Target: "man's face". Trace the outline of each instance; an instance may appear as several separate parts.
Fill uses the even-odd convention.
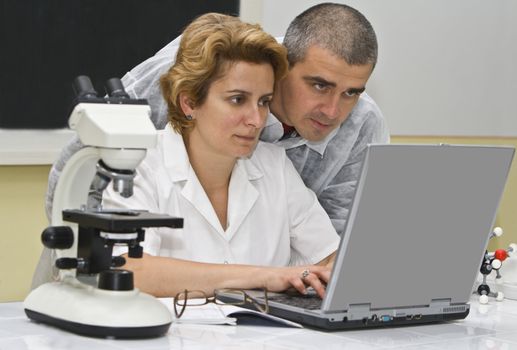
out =
[[[277,84],[271,108],[274,114],[284,123],[295,127],[296,131],[304,138],[310,141],[321,141],[333,130],[343,123],[357,102],[360,94],[364,91],[366,83],[370,76],[373,68],[372,64],[360,65],[348,65],[345,60],[338,57],[328,50],[317,46],[313,46],[308,49],[304,60],[297,63],[291,68],[287,76]]]

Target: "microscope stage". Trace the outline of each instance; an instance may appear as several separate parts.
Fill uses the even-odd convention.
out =
[[[158,227],[183,228],[183,218],[173,217],[168,215],[162,214],[151,213],[147,211],[130,209],[128,210],[76,210],[63,210],[63,220],[76,223],[81,226],[95,228],[105,232],[134,232],[138,229],[149,227]]]

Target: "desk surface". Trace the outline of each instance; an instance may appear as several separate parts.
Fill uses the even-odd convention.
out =
[[[38,350],[84,349],[109,350],[136,349],[140,350],[193,349],[252,349],[271,350],[304,349],[385,349],[389,348],[429,350],[434,349],[517,349],[517,301],[507,300],[499,303],[491,299],[489,305],[479,305],[475,300],[471,304],[471,312],[465,320],[449,323],[395,328],[334,332],[328,333],[305,329],[247,326],[199,325],[173,324],[165,337],[148,340],[109,340],[82,337],[40,324],[29,321],[25,316],[22,303],[8,303],[0,304],[0,349],[19,350],[23,349]]]

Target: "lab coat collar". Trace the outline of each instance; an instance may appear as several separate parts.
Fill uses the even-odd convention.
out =
[[[259,193],[251,182],[259,179],[263,177],[263,173],[254,165],[252,159],[244,158],[237,160],[236,164],[232,172],[229,188],[228,199],[228,213],[227,218],[228,222],[226,232],[223,229],[208,197],[190,164],[183,138],[168,125],[162,132],[164,164],[167,169],[171,181],[176,182],[186,181],[181,191],[184,198],[189,201],[224,239],[229,241],[237,231],[259,197]]]
[[[228,208],[227,229],[224,237],[229,241],[233,237],[253,207],[259,196],[259,193],[251,181],[257,180],[262,177],[262,173],[255,167],[249,159],[239,159],[233,170],[230,182],[228,194]]]
[[[185,145],[182,136],[175,131],[168,123],[165,128],[160,131],[164,146],[163,149],[163,154],[165,167],[171,170],[169,173],[170,179],[174,182],[186,180],[188,179],[189,170],[191,167]],[[257,168],[251,160],[253,156],[237,159],[236,168],[243,167],[249,181],[260,179],[263,175],[262,171]]]
[[[165,167],[169,170],[168,174],[172,182],[184,181],[188,179],[190,164],[182,136],[173,129],[169,123],[168,123],[162,131],[159,131],[163,144],[163,160]]]

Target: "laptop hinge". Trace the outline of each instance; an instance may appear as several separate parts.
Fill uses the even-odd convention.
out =
[[[348,318],[352,320],[358,319],[369,318],[371,313],[371,303],[365,303],[361,304],[351,304],[349,305],[348,314]]]
[[[439,310],[443,313],[447,314],[454,313],[465,313],[470,307],[469,305],[465,303],[461,303],[453,304],[451,303],[451,299],[433,299],[430,305],[430,309]]]
[[[451,305],[451,299],[449,298],[442,298],[438,299],[432,299],[430,305],[430,307],[446,307]]]

